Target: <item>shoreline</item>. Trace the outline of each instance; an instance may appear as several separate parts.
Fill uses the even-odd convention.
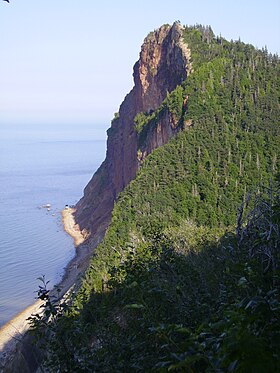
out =
[[[71,208],[61,210],[62,221],[65,232],[69,234],[73,238],[76,252],[74,257],[69,261],[64,269],[64,273],[60,282],[55,286],[61,288],[60,297],[61,298],[74,287],[88,266],[92,254],[92,250],[88,245],[84,243],[86,238],[83,235],[75,221],[74,216],[75,209]],[[0,328],[0,371],[7,361],[17,349],[17,345],[21,342],[26,333],[30,327],[28,322],[26,319],[33,314],[40,312],[40,308],[43,303],[41,300],[37,300],[14,317]],[[55,288],[51,289],[50,293],[56,292]]]
[[[67,233],[73,238],[75,247],[76,247],[84,243],[85,239],[86,239],[80,230],[78,224],[76,224],[74,216],[75,209],[69,207],[61,211],[62,221],[64,228],[65,232]]]

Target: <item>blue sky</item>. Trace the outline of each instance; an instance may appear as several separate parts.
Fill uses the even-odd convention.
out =
[[[266,45],[270,52],[280,54],[280,0],[248,0],[184,0],[151,0],[131,1],[58,0],[10,0],[10,4],[0,1],[0,123],[36,123],[44,125],[48,123],[104,123],[105,128],[110,125],[110,121],[125,96],[133,86],[132,75],[133,64],[137,61],[143,40],[148,33],[163,24],[180,20],[182,24],[209,24],[215,33],[234,40],[239,38],[260,48]]]

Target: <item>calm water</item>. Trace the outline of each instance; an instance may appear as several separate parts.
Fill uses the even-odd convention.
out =
[[[34,301],[35,293],[39,283],[36,279],[43,274],[50,280],[52,285],[58,282],[63,274],[63,269],[67,263],[74,255],[75,251],[72,240],[63,230],[61,222],[60,212],[66,204],[75,204],[82,195],[83,189],[105,156],[105,127],[100,125],[51,125],[47,126],[25,125],[1,125],[0,130],[0,228],[1,232],[0,249],[0,326]],[[40,206],[48,203],[52,205],[50,212]]]

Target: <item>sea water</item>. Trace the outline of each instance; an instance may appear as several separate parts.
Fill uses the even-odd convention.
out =
[[[83,189],[104,158],[105,154],[105,126],[90,124],[36,125],[0,124],[0,229],[1,233],[0,242],[0,326],[9,320],[26,307],[34,302],[39,283],[37,278],[43,275],[50,281],[50,287],[59,282],[66,266],[75,254],[75,250],[72,239],[64,232],[60,213],[66,204],[73,205],[82,197]],[[42,206],[47,204],[51,205],[50,211]]]

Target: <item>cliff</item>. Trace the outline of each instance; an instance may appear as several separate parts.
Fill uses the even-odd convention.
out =
[[[147,36],[142,46],[139,59],[134,66],[134,87],[124,100],[120,107],[119,114],[112,122],[111,127],[108,131],[107,150],[106,158],[84,190],[84,196],[76,206],[75,219],[84,233],[90,234],[98,240],[102,238],[111,218],[111,212],[118,195],[135,176],[139,165],[138,147],[139,139],[135,127],[134,118],[139,112],[149,113],[158,108],[166,97],[167,93],[173,90],[184,81],[192,69],[190,59],[190,51],[183,41],[183,27],[179,24],[174,22],[173,26],[165,25]],[[158,123],[156,127],[149,131],[147,141],[141,147],[141,154],[147,155],[155,148],[166,143],[178,130],[173,124],[172,117],[167,113]]]
[[[280,371],[279,346],[279,283],[278,279],[280,238],[279,225],[279,104],[279,58],[241,42],[229,42],[213,35],[210,28],[199,25],[184,28],[184,37],[191,49],[195,68],[190,76],[189,50],[182,42],[180,25],[162,27],[146,39],[134,70],[135,86],[124,102],[108,133],[108,149],[106,159],[85,190],[85,195],[77,206],[77,214],[95,242],[102,236],[110,218],[113,203],[112,221],[101,244],[96,249],[80,287],[67,302],[61,304],[62,314],[51,304],[45,310],[52,312],[49,319],[38,320],[38,338],[42,337],[42,327],[47,329],[42,340],[31,351],[28,340],[21,345],[13,364],[5,365],[5,372],[22,371],[33,362],[39,347],[47,358],[43,363],[47,371],[71,372],[133,371],[190,370],[194,372],[217,371],[257,371],[273,372]],[[138,168],[137,176],[118,197],[118,194],[134,175]],[[180,86],[175,83],[189,76]],[[140,168],[141,162],[152,151]]]

